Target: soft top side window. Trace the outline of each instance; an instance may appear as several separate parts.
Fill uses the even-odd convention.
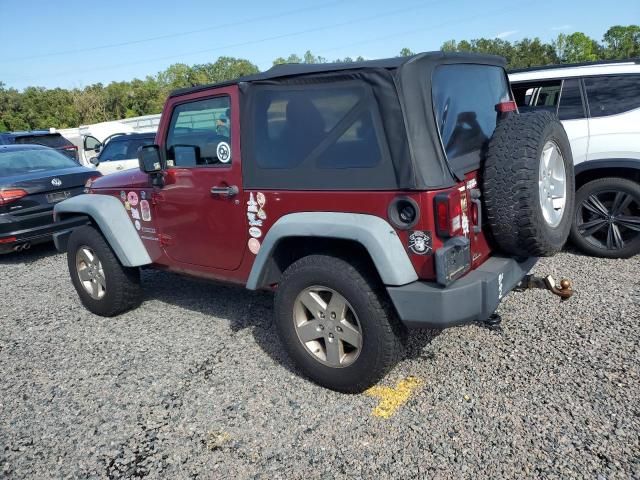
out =
[[[230,148],[231,142],[230,99],[227,95],[179,104],[173,110],[166,141],[166,150],[167,166],[187,167],[202,166],[224,167],[231,164],[232,158]],[[190,148],[192,154],[185,154],[185,150]]]
[[[244,156],[248,166],[244,170],[245,184],[267,188],[298,189],[353,189],[392,188],[396,184],[395,171],[389,155],[377,103],[369,86],[362,82],[353,80],[299,85],[275,85],[253,86],[250,119],[250,140]]]

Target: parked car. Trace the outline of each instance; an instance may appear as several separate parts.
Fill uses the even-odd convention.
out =
[[[490,318],[503,297],[523,279],[540,256],[559,252],[568,235],[574,199],[571,149],[558,118],[546,112],[518,115],[501,57],[436,53],[400,58],[344,64],[279,65],[264,73],[223,83],[173,91],[164,107],[156,144],[140,148],[140,168],[99,178],[85,194],[58,204],[53,213],[60,222],[76,217],[87,219],[85,226],[55,235],[57,249],[67,252],[71,280],[83,304],[97,315],[114,316],[141,303],[140,267],[154,267],[258,289],[275,290],[275,321],[285,348],[303,372],[319,384],[339,391],[358,392],[376,382],[396,363],[407,328],[441,328]]]
[[[640,253],[640,60],[557,66],[514,71],[510,75],[515,98],[521,110],[547,110],[559,116],[570,139],[575,165],[577,196],[577,207],[574,213],[571,239],[575,245],[588,254],[611,258],[626,258]]]
[[[16,144],[20,145],[27,144],[36,144],[54,148],[73,160],[77,163],[79,162],[78,151],[77,147],[71,142],[60,134],[52,130],[23,131],[13,132],[4,132],[0,133],[0,145],[11,145]]]
[[[90,137],[85,138],[85,150],[92,148],[98,155],[91,158],[90,162],[104,175],[120,171],[138,167],[137,152],[141,146],[153,144],[155,140],[155,133],[122,133],[120,134],[114,134],[105,139],[104,143],[93,143]]]
[[[83,193],[87,181],[101,176],[95,170],[80,166],[57,150],[37,145],[2,145],[0,149],[0,254],[27,249],[33,244],[50,241],[54,232],[70,229],[83,223],[80,218],[69,218],[54,223],[52,212],[54,205],[63,200]]]

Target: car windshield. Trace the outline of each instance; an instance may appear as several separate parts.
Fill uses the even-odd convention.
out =
[[[59,134],[45,134],[43,135],[29,135],[19,136],[15,138],[15,144],[35,144],[58,148],[72,145],[71,143]]]
[[[0,151],[0,177],[10,176],[41,171],[55,170],[76,167],[79,165],[64,155],[54,150],[46,149],[38,149],[28,150],[18,150]]]
[[[115,139],[108,142],[99,156],[100,162],[133,159],[137,158],[137,152],[140,147],[146,145],[154,144],[154,138],[128,138],[126,139]]]

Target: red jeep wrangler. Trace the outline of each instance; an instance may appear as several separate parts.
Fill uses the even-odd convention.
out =
[[[84,215],[87,225],[55,235],[58,250],[67,251],[70,276],[84,306],[98,315],[113,316],[141,304],[140,267],[153,267],[275,292],[275,319],[283,344],[301,370],[319,384],[339,391],[358,392],[378,381],[396,362],[406,330],[418,327],[441,328],[489,318],[503,297],[526,276],[538,257],[558,252],[567,238],[574,199],[571,150],[561,123],[548,112],[518,115],[501,57],[436,53],[348,64],[282,65],[263,73],[219,84],[174,91],[166,102],[155,144],[139,151],[140,168],[100,178],[87,185],[87,194],[64,201],[54,208],[57,220]]]

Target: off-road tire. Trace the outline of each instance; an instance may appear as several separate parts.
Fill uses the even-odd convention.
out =
[[[600,246],[591,242],[581,234],[578,228],[578,218],[581,213],[582,204],[592,195],[596,195],[602,192],[621,192],[630,196],[634,199],[633,206],[640,205],[640,185],[632,180],[614,177],[607,177],[591,181],[581,186],[576,193],[576,210],[572,224],[570,238],[573,244],[583,252],[589,255],[606,258],[628,258],[640,253],[640,231],[634,239],[622,248],[610,249],[606,248],[606,245]]]
[[[555,115],[545,111],[514,114],[499,121],[488,147],[486,159],[482,173],[483,194],[486,220],[493,241],[502,252],[518,257],[537,256],[550,256],[560,251],[567,240],[572,222],[575,200],[575,181],[572,155],[569,141],[561,123]],[[543,217],[538,184],[542,151],[548,141],[554,141],[564,160],[566,184],[566,199],[563,216],[557,226],[552,227]]]
[[[71,279],[83,305],[90,311],[95,314],[106,317],[112,317],[136,307],[142,302],[142,291],[140,283],[140,272],[138,268],[123,267],[100,232],[92,226],[84,226],[73,231],[69,239],[67,247],[67,260]],[[92,249],[98,257],[102,265],[106,284],[105,293],[103,297],[99,299],[92,298],[82,285],[78,273],[76,263],[76,253],[83,245]]]
[[[347,261],[331,255],[310,255],[295,262],[285,271],[276,291],[275,302],[275,322],[282,342],[289,355],[304,374],[319,385],[339,392],[352,393],[361,392],[379,381],[398,361],[402,351],[406,331],[398,321],[384,289],[376,274],[363,265],[353,265]],[[359,356],[350,366],[335,368],[325,365],[312,356],[299,339],[294,326],[293,313],[295,300],[304,289],[316,285],[321,285],[334,290],[344,297],[350,304],[358,317],[362,333],[362,345]]]

